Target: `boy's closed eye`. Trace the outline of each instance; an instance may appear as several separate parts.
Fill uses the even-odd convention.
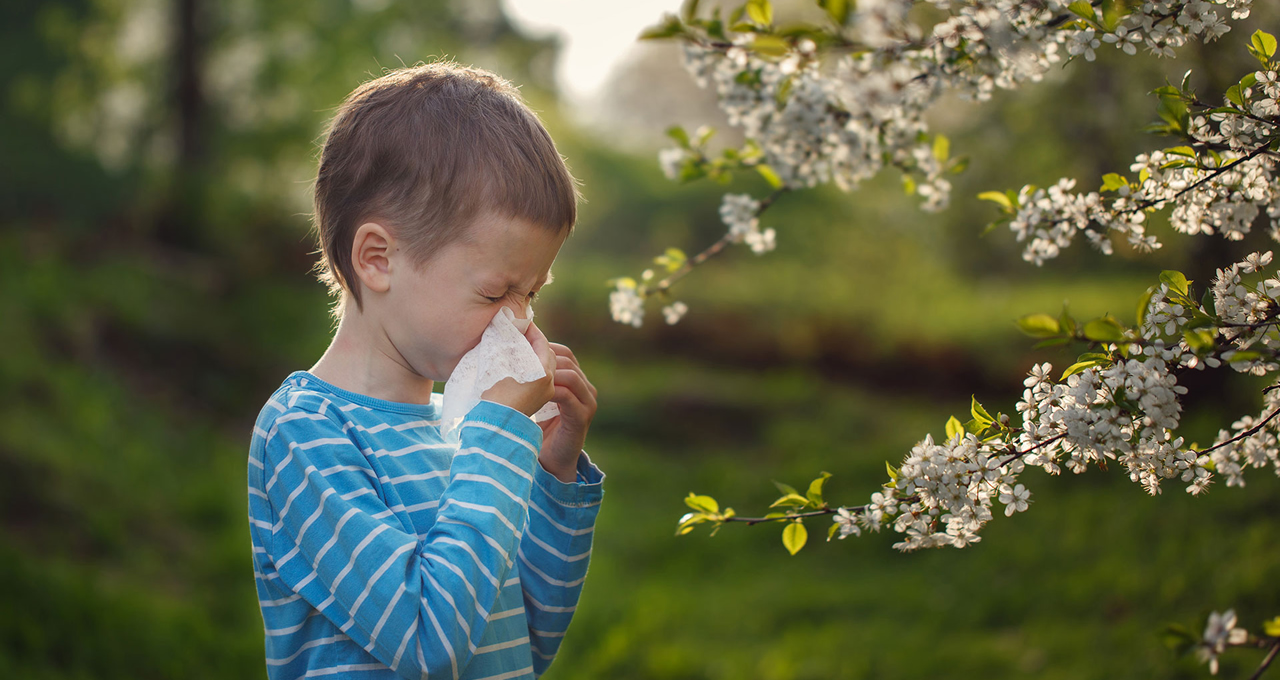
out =
[[[484,296],[486,299],[493,303],[499,302],[505,298],[505,296],[497,296],[497,297],[485,295]],[[532,291],[526,296],[528,302],[532,303],[536,299],[538,292],[536,291]]]

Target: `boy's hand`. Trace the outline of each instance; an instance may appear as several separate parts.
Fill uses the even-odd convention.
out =
[[[538,424],[543,429],[543,441],[539,461],[544,469],[565,483],[575,482],[578,458],[583,448],[588,429],[597,409],[597,390],[587,379],[572,351],[567,346],[556,343],[548,343],[556,356],[556,369],[554,373],[554,396],[551,400],[558,405],[561,414]]]
[[[531,417],[535,413],[556,394],[555,379],[558,363],[557,355],[550,346],[545,336],[534,323],[530,323],[524,334],[533,349],[540,359],[546,374],[543,378],[527,383],[518,383],[512,377],[505,378],[483,392],[481,398],[511,407]]]

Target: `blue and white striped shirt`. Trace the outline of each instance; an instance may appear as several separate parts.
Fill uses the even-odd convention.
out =
[[[528,679],[541,675],[554,658],[576,608],[587,570],[604,475],[583,452],[578,459],[578,481],[564,484],[537,463],[542,431],[528,416],[496,402],[482,401],[466,415],[455,438],[443,439],[439,430],[440,394],[429,405],[391,402],[344,390],[297,370],[270,397],[256,421],[248,461],[248,506],[257,591],[264,622],[267,670],[271,680],[315,677],[374,678]]]

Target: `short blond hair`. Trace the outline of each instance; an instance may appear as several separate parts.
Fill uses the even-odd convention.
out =
[[[526,105],[515,86],[490,71],[442,60],[394,70],[360,85],[346,98],[327,127],[314,192],[313,222],[322,255],[314,270],[336,300],[330,312],[338,320],[345,311],[345,289],[363,311],[360,289],[351,259],[354,231],[366,221],[380,221],[404,244],[414,266],[422,266],[444,246],[467,237],[468,228],[483,211],[530,222],[558,235],[572,231],[577,218],[578,184],[537,115]]]

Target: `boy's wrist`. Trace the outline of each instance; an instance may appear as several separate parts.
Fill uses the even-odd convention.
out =
[[[577,459],[566,465],[552,465],[547,463],[541,455],[538,458],[539,465],[547,472],[563,483],[573,483],[577,481]]]

